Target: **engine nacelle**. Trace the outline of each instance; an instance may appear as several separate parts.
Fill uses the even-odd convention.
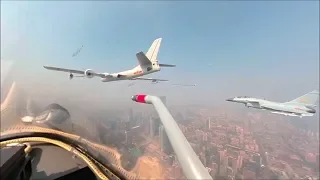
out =
[[[119,78],[123,77],[123,75],[115,73],[111,74],[110,75],[114,78]]]
[[[110,73],[104,73],[102,74],[106,77],[110,76]]]
[[[250,103],[246,103],[246,105],[245,103],[246,107],[255,107]]]
[[[70,80],[74,78],[72,77],[74,77],[72,73],[70,73],[69,78]]]
[[[88,68],[85,72],[85,77],[89,78],[93,78],[95,73],[93,70],[89,69]]]

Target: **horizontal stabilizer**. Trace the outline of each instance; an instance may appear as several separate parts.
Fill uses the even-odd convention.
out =
[[[154,82],[161,81],[169,81],[164,79],[159,79],[147,78],[137,77],[132,79],[133,80],[149,80]]]
[[[159,64],[160,67],[176,67],[176,65],[164,64]]]

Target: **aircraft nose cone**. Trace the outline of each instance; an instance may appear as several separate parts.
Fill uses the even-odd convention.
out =
[[[136,97],[138,96],[135,95],[130,98],[134,101],[136,101]]]
[[[231,102],[235,100],[233,98],[229,98],[227,99],[226,100],[226,101],[230,101]]]

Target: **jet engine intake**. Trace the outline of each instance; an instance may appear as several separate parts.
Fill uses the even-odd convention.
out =
[[[89,69],[88,68],[85,72],[85,76],[88,78],[93,78],[95,73],[93,70]]]

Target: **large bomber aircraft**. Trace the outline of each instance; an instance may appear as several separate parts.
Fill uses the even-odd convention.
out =
[[[316,112],[317,102],[318,104],[319,98],[319,91],[315,90],[311,92],[310,92],[291,101],[282,103],[269,101],[267,100],[249,97],[245,96],[241,96],[233,98],[227,99],[227,101],[246,104],[244,105],[247,107],[254,108],[271,111],[271,113],[279,114],[287,116],[298,116],[301,118],[305,116],[313,116]]]
[[[154,41],[146,54],[145,55],[142,51],[137,53],[136,54],[136,58],[138,59],[139,65],[132,69],[120,72],[112,73],[99,73],[95,72],[91,69],[88,69],[84,71],[78,70],[68,69],[49,66],[45,66],[43,67],[50,70],[66,72],[70,73],[69,79],[70,78],[71,80],[74,76],[73,74],[79,74],[82,76],[75,76],[77,77],[88,77],[86,78],[100,77],[102,82],[106,82],[124,80],[148,80],[152,82],[164,81],[168,81],[168,80],[148,78],[144,78],[140,77],[142,76],[156,72],[160,71],[162,66],[163,67],[175,67],[175,65],[166,64],[162,64],[158,63],[157,57],[159,50],[161,44],[162,38],[159,38]]]

